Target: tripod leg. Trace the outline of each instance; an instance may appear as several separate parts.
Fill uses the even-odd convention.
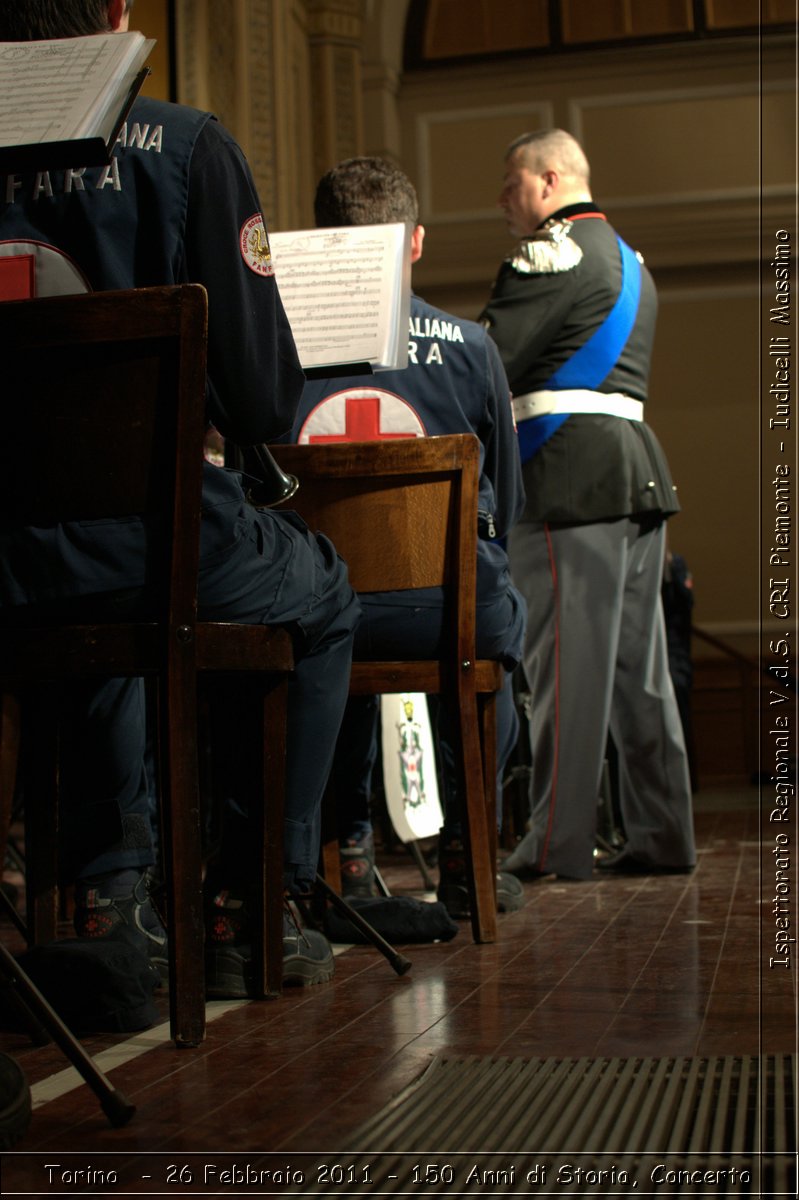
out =
[[[381,896],[385,898],[391,895],[390,891],[381,873],[375,863],[373,869],[376,886]]]
[[[19,965],[6,947],[0,944],[0,972],[14,986],[19,996],[94,1092],[111,1124],[118,1128],[125,1125],[135,1113],[135,1108],[120,1091],[114,1088],[84,1048],[67,1027],[42,994]]]
[[[423,856],[419,847],[418,841],[414,840],[406,843],[407,847],[417,866],[421,874],[425,890],[429,892],[436,890],[436,885],[430,874]]]

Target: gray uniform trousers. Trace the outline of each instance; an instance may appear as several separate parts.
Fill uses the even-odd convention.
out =
[[[689,772],[681,724],[669,672],[661,598],[665,527],[660,518],[624,519],[563,527],[531,522],[517,525],[508,537],[512,576],[528,602],[528,618],[524,665],[532,700],[530,727],[532,764],[531,829],[506,862],[511,870],[526,866],[580,880],[591,877],[596,833],[598,793],[609,730],[619,758],[619,803],[630,853],[651,867],[681,867],[695,864]]]

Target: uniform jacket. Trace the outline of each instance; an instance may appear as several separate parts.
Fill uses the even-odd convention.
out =
[[[621,283],[621,259],[615,232],[594,204],[577,204],[558,211],[503,264],[481,319],[498,346],[514,396],[545,389],[552,375],[594,334],[614,305]],[[645,513],[671,514],[679,509],[666,458],[648,424],[604,414],[571,414],[523,467],[527,501],[522,520],[583,523]],[[649,370],[657,308],[656,290],[648,270],[642,266],[640,303],[632,331],[621,354],[597,390],[646,401]]]
[[[479,325],[444,312],[411,295],[408,366],[403,370],[377,372],[374,376],[308,380],[303,391],[292,432],[293,441],[312,442],[317,437],[363,440],[384,436],[430,436],[474,432],[482,445],[479,490],[478,599],[491,571],[506,571],[505,555],[497,540],[503,537],[520,516],[524,502],[520,460],[507,379],[495,345]]]
[[[4,263],[28,254],[35,265],[35,294],[53,294],[191,282],[205,285],[209,296],[208,417],[220,431],[243,445],[276,439],[290,427],[303,378],[289,326],[276,287],[256,190],[244,157],[229,133],[208,113],[148,99],[137,100],[120,135],[109,167],[10,175],[2,181],[0,212],[0,298],[12,298],[4,287]],[[27,530],[23,545],[18,531],[0,530],[0,603],[16,604],[143,584],[143,529],[134,521],[103,527],[71,524],[45,530]],[[244,496],[238,475],[205,464],[201,557],[206,563],[232,553],[242,533]],[[43,365],[57,378],[57,363]]]

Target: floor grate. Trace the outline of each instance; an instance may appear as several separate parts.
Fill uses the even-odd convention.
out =
[[[435,1058],[422,1076],[348,1138],[353,1153],[379,1155],[381,1184],[396,1183],[379,1190],[397,1193],[413,1183],[434,1194],[618,1195],[796,1195],[796,1059],[791,1054],[741,1057],[596,1059]],[[421,1179],[412,1173],[433,1163],[433,1176]],[[445,1155],[451,1179],[437,1178]],[[392,1154],[398,1166],[396,1176],[389,1170]]]

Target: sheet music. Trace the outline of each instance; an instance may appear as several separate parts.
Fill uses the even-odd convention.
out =
[[[377,367],[407,365],[410,246],[410,223],[272,233],[270,239],[275,276],[303,367],[317,367],[366,361]]]
[[[0,146],[13,146],[75,139],[104,133],[103,124],[111,107],[154,44],[137,32],[44,41],[0,43]]]

